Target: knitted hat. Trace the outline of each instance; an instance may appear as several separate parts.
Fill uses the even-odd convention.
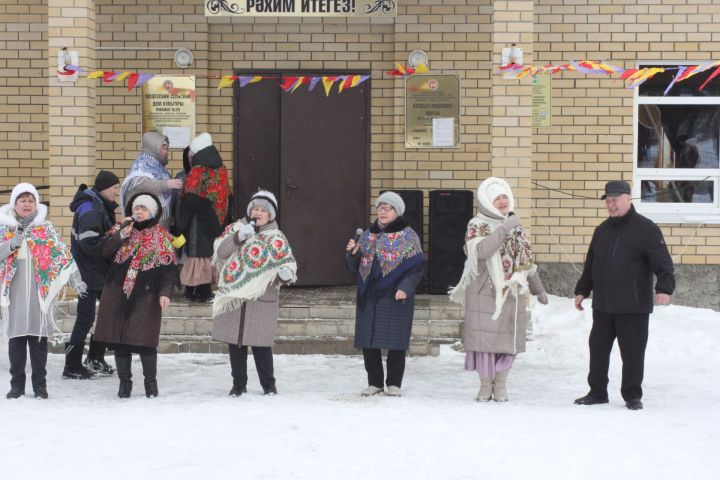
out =
[[[29,193],[33,195],[37,204],[41,203],[40,202],[40,198],[38,193],[36,189],[32,184],[28,183],[19,183],[14,187],[12,191],[10,200],[10,204],[14,206],[16,203],[19,196],[25,193]]]
[[[142,206],[146,208],[150,213],[150,218],[155,218],[158,212],[158,205],[156,201],[149,195],[142,194],[136,197],[133,202],[132,207],[133,211],[137,206]]]
[[[514,210],[514,197],[508,183],[503,179],[495,177],[489,177],[480,184],[477,191],[477,198],[478,204],[486,210],[500,217],[505,217],[494,207],[493,203],[496,198],[501,195],[506,195],[508,198],[508,210],[510,211]]]
[[[252,196],[247,208],[247,216],[250,217],[252,208],[257,207],[262,208],[268,211],[270,215],[270,221],[272,221],[276,218],[278,205],[274,194],[268,191],[260,190]]]
[[[120,183],[119,179],[114,173],[105,170],[101,170],[95,177],[94,185],[94,189],[98,192],[102,191],[117,185]]]
[[[405,210],[405,205],[403,199],[397,193],[390,191],[386,191],[380,195],[377,199],[375,204],[376,208],[382,203],[385,203],[389,205],[397,212],[398,216],[403,215]]]
[[[190,151],[194,154],[212,145],[212,138],[210,134],[205,132],[194,138],[190,144]]]

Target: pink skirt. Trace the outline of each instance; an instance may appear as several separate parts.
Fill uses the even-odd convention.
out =
[[[187,257],[180,273],[180,281],[183,286],[196,286],[205,284],[209,284],[213,282],[213,268],[211,262],[211,258],[207,257]]]
[[[508,370],[511,368],[516,354],[503,354],[495,353],[470,351],[466,352],[465,363],[465,370],[470,371],[476,371],[480,377],[487,378],[495,378],[497,372]]]

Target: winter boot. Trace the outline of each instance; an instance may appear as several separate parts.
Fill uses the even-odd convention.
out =
[[[131,355],[119,356],[116,353],[115,360],[118,376],[120,383],[118,393],[118,398],[128,398],[131,396],[132,386],[132,380],[131,365],[132,359]]]
[[[46,386],[42,385],[43,386],[38,386],[34,387],[34,394],[35,398],[44,399],[48,399],[48,394]]]
[[[493,390],[493,379],[486,377],[480,377],[481,382],[481,386],[479,391],[476,397],[476,401],[481,402],[486,402],[492,400]]]
[[[197,302],[204,303],[212,301],[214,297],[212,290],[212,284],[203,284],[197,286],[195,292],[195,296],[194,300]]]
[[[24,387],[18,386],[11,386],[11,390],[7,393],[6,398],[9,399],[16,399],[24,395],[25,394]]]
[[[93,371],[86,368],[82,365],[82,358],[84,343],[79,345],[74,345],[69,343],[65,343],[65,353],[66,359],[62,377],[66,379],[90,379],[96,377],[97,374]]]
[[[157,352],[149,354],[141,354],[140,356],[143,369],[145,391],[147,398],[153,398],[158,396],[158,386],[156,377],[157,373]]]
[[[88,354],[84,363],[85,363],[86,367],[101,376],[108,376],[114,374],[114,369],[106,362],[104,357],[106,348],[104,343],[95,341],[92,335],[91,336]]]
[[[183,297],[188,300],[192,302],[195,298],[196,294],[196,287],[192,286],[185,286],[184,291]]]
[[[229,396],[233,396],[238,397],[242,395],[243,393],[247,393],[247,391],[246,387],[241,385],[235,384],[234,384],[229,393]]]
[[[493,399],[498,402],[507,402],[508,400],[507,379],[510,369],[498,372],[497,372],[494,380],[493,387]]]

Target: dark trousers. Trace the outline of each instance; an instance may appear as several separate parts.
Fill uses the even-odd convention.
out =
[[[100,298],[101,290],[88,290],[84,297],[78,297],[76,320],[72,331],[69,343],[76,346],[83,345],[88,333],[92,327],[95,320],[96,312],[96,301]]]
[[[384,373],[382,359],[382,354],[380,349],[363,349],[364,364],[368,377],[368,385],[383,388]],[[404,375],[406,350],[388,350],[387,359],[387,377],[384,382],[388,386],[394,386],[401,387],[402,381]]]
[[[114,351],[116,361],[118,377],[122,380],[130,380],[132,376],[131,367],[132,352],[139,353],[146,383],[150,381],[156,380],[157,370],[157,349],[152,347],[145,347],[121,345],[116,345]]]
[[[261,385],[264,391],[271,389],[275,385],[273,356],[271,347],[262,347],[252,346],[252,352]],[[234,385],[246,386],[248,381],[247,366],[248,346],[240,346],[229,344],[229,351],[232,377]]]
[[[10,363],[11,387],[19,387],[24,389],[26,381],[26,377],[25,370],[27,358],[27,349],[29,346],[32,374],[31,378],[33,389],[40,387],[46,387],[46,367],[48,350],[47,345],[47,337],[27,336],[9,338],[8,349]]]
[[[609,314],[594,310],[593,315],[593,324],[589,338],[590,358],[590,371],[588,377],[588,382],[590,386],[590,394],[598,398],[607,398],[608,372],[611,352],[615,338],[617,338],[622,360],[622,374],[621,393],[624,400],[641,399],[642,395],[642,384],[644,372],[644,359],[648,336],[649,314]]]

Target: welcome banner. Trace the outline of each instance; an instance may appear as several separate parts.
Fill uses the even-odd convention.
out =
[[[396,0],[205,0],[205,16],[212,16],[279,17],[366,17],[371,16],[394,17],[398,14]]]

